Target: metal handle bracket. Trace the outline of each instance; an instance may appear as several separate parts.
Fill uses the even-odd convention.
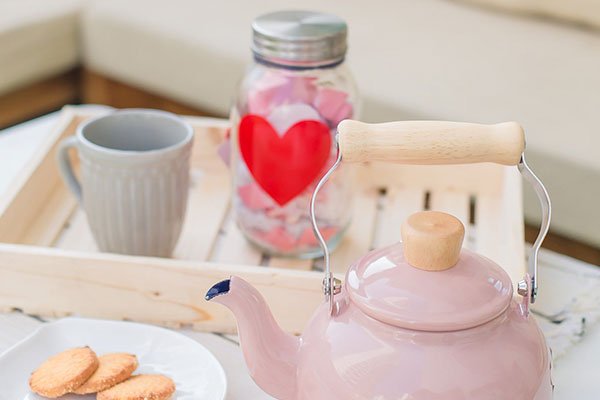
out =
[[[551,218],[551,202],[547,191],[540,179],[536,176],[528,165],[525,158],[524,152],[518,164],[518,169],[525,180],[529,182],[533,188],[540,202],[542,211],[542,219],[538,235],[533,245],[531,253],[528,260],[528,269],[527,274],[524,278],[518,285],[518,293],[523,296],[529,295],[529,299],[530,303],[534,304],[538,294],[538,258],[539,250],[549,230]]]
[[[336,160],[331,167],[318,182],[311,197],[310,206],[310,217],[313,231],[316,236],[320,246],[323,249],[325,277],[323,281],[323,291],[329,303],[330,314],[333,313],[334,305],[334,296],[341,291],[341,281],[332,275],[330,263],[330,253],[326,242],[318,227],[316,219],[315,208],[316,200],[318,193],[322,187],[341,163],[342,159],[342,153],[340,150],[338,136],[336,133],[335,139],[337,154]]]

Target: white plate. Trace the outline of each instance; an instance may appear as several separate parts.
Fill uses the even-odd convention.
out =
[[[43,400],[44,398],[31,393],[28,387],[28,379],[32,371],[41,363],[52,355],[72,347],[89,346],[99,355],[112,352],[128,352],[137,355],[140,364],[135,373],[161,373],[175,380],[177,390],[172,400],[224,400],[226,392],[226,376],[219,362],[205,347],[191,339],[170,330],[136,323],[72,318],[68,318],[52,323],[46,324],[31,335],[5,352],[0,357],[0,400]],[[96,395],[81,396],[68,395],[60,398],[64,400],[94,400]]]

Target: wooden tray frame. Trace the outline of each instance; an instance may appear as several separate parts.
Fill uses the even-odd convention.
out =
[[[83,212],[60,179],[55,160],[57,145],[63,138],[73,134],[81,121],[89,117],[76,107],[69,106],[64,109],[54,130],[0,200],[0,311],[19,309],[31,314],[50,316],[78,315],[101,318],[133,320],[177,327],[187,325],[199,330],[233,333],[236,329],[233,317],[223,306],[205,302],[203,296],[212,283],[236,274],[254,284],[268,301],[277,320],[289,332],[299,332],[322,299],[320,261],[273,258],[262,254],[247,243],[232,222],[229,210],[230,187],[228,170],[216,155],[216,149],[223,139],[228,126],[228,121],[208,118],[186,117],[197,131],[192,158],[192,185],[186,222],[173,259],[128,256],[96,252]],[[523,276],[525,265],[521,182],[517,169],[490,164],[447,166],[405,166],[374,163],[357,168],[353,223],[332,259],[333,269],[341,277],[350,263],[372,248],[398,241],[400,223],[412,212],[425,208],[447,211],[459,217],[467,227],[465,246],[480,252],[502,265],[516,282]]]

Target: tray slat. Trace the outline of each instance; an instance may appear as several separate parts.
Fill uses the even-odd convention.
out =
[[[373,187],[365,187],[358,189],[355,195],[353,207],[353,216],[351,224],[345,236],[331,257],[331,270],[339,275],[343,275],[346,271],[349,265],[368,252],[372,246],[375,229],[379,196],[379,191]]]
[[[194,205],[187,208],[186,219],[182,230],[181,237],[175,249],[173,257],[178,259],[197,260],[208,260],[215,241],[218,237],[224,219],[229,206],[230,190],[229,180],[225,174],[212,175],[204,174],[200,176],[193,176],[193,185],[198,185],[190,193],[188,203]]]
[[[431,194],[429,208],[432,210],[443,211],[451,214],[458,218],[463,224],[465,228],[465,237],[469,236],[470,222],[470,194],[466,192],[460,192],[453,190],[444,189]]]
[[[268,265],[269,267],[289,269],[307,271],[311,270],[313,266],[313,261],[305,259],[298,259],[278,257],[272,257],[269,261]]]
[[[21,243],[45,246],[50,245],[60,231],[63,222],[59,220],[69,215],[75,204],[72,198],[62,202],[66,192],[60,181],[56,165],[55,154],[59,143],[62,138],[73,134],[77,126],[83,118],[68,112],[62,115],[55,130],[47,139],[21,173],[8,189],[6,195],[0,199],[0,242],[9,243]]]
[[[525,271],[525,256],[523,232],[523,218],[521,186],[521,178],[515,170],[505,173],[502,185],[504,189],[504,196],[496,196],[488,194],[483,194],[477,197],[475,215],[477,231],[476,238],[476,250],[504,267],[509,274],[514,284],[524,277]]]
[[[57,185],[54,191],[47,197],[45,206],[37,216],[35,222],[30,229],[27,230],[19,240],[19,243],[46,246],[51,246],[62,232],[65,222],[77,207],[76,200],[69,195],[68,190],[64,187]]]
[[[90,252],[98,252],[97,247],[89,230],[85,213],[80,209],[76,209],[73,215],[65,226],[62,234],[54,244],[54,247],[67,250],[74,250]]]
[[[423,188],[391,186],[388,189],[382,211],[379,220],[376,240],[373,247],[377,248],[390,245],[399,241],[401,237],[401,224],[405,221],[407,217],[413,213],[424,209],[426,192]]]
[[[237,228],[233,219],[230,215],[224,225],[221,236],[216,244],[216,248],[210,261],[229,264],[244,265],[261,265],[262,254],[252,247],[252,245],[246,241],[242,234]],[[230,250],[235,248],[235,251]]]
[[[219,304],[206,302],[203,297],[206,290],[213,284],[234,274],[247,280],[258,288],[272,307],[272,312],[285,330],[298,333],[322,299],[320,284],[322,277],[318,272],[285,271],[285,275],[274,273],[274,269],[259,267],[230,265],[204,262],[67,251],[57,249],[22,245],[0,244],[0,311],[9,311],[15,304],[28,313],[59,317],[73,313],[101,318],[133,320],[175,326],[190,325],[203,330],[233,333],[235,329],[235,322],[230,312]]]

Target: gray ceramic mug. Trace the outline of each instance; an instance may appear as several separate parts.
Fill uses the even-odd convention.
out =
[[[128,109],[118,111],[86,121],[78,127],[76,135],[65,139],[60,145],[57,156],[62,176],[85,210],[90,228],[100,251],[125,254],[166,257],[170,256],[180,235],[186,209],[188,196],[190,155],[193,141],[193,128],[180,118],[170,113],[156,110]],[[68,148],[76,147],[81,163],[81,184],[74,175],[68,154]]]

